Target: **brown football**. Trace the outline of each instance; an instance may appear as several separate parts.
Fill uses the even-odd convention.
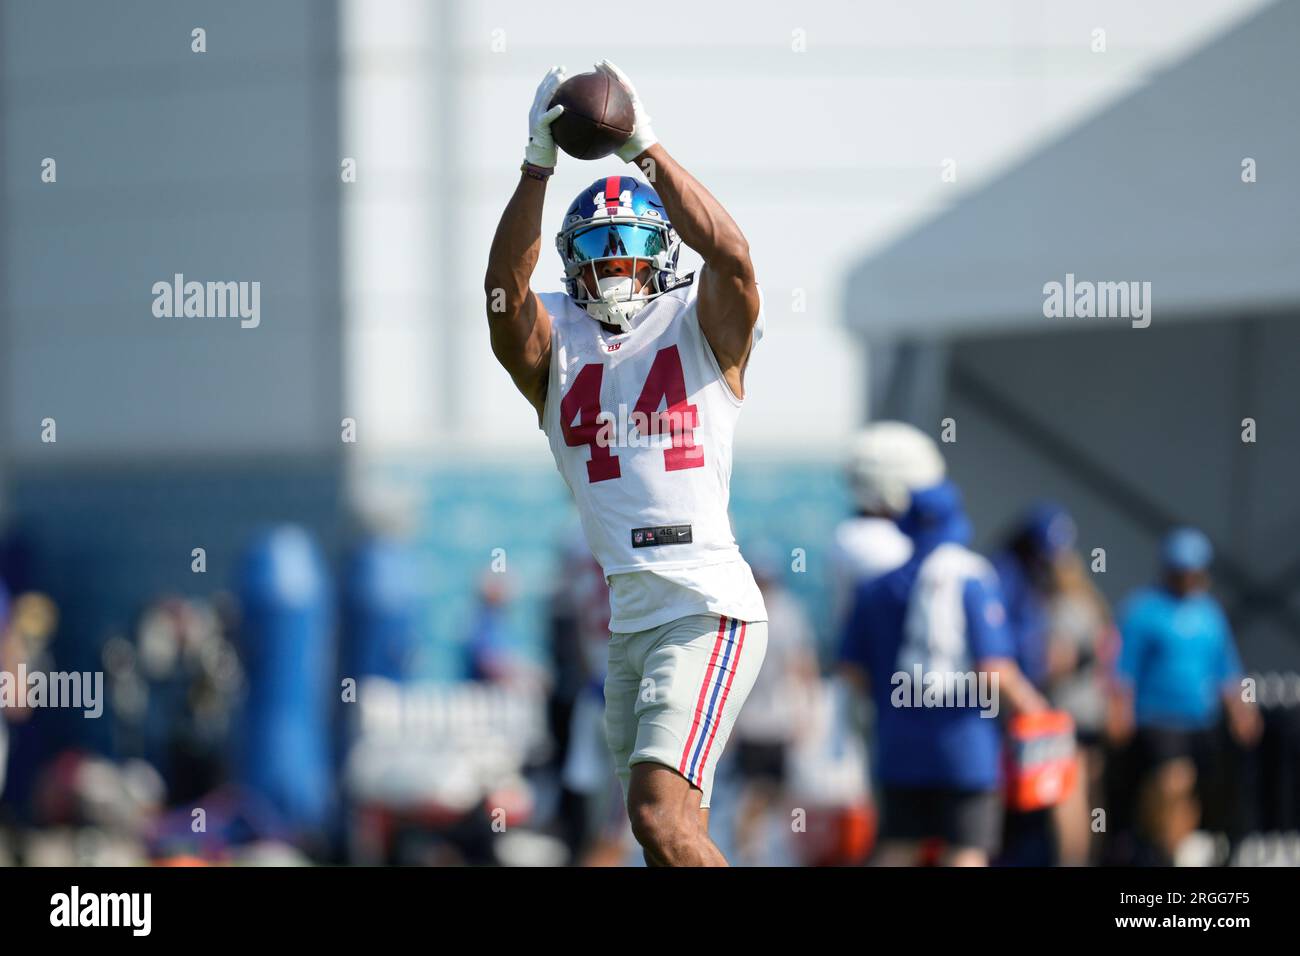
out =
[[[600,70],[571,76],[561,84],[551,99],[550,106],[561,104],[566,109],[552,124],[551,128],[556,144],[571,156],[583,160],[599,159],[612,153],[627,141],[634,128],[634,109],[629,95],[619,80]]]

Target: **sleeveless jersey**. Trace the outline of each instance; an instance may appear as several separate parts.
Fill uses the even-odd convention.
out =
[[[539,296],[552,319],[551,362],[542,425],[559,470],[575,498],[587,542],[607,577],[647,571],[671,581],[673,586],[709,596],[708,609],[756,620],[765,618],[760,597],[735,542],[728,516],[733,434],[742,403],[730,389],[697,321],[695,284],[691,283],[659,296],[642,310],[631,332],[607,331],[563,292]],[[743,589],[726,608],[715,593],[724,565],[730,565],[726,587]],[[617,582],[612,581],[612,627],[620,619]],[[761,306],[753,341],[760,339],[763,320]],[[638,608],[637,625],[650,626]]]

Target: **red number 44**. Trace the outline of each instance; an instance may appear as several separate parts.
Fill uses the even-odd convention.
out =
[[[634,415],[641,421],[652,423],[651,430],[671,435],[671,446],[663,450],[665,471],[703,467],[703,446],[694,444],[694,431],[699,425],[696,405],[688,404],[684,374],[677,346],[673,345],[660,350],[653,361],[634,410]],[[600,393],[604,368],[603,364],[593,363],[584,366],[575,377],[572,385],[560,403],[561,425],[566,444],[571,447],[586,445],[591,448],[591,459],[586,463],[590,483],[619,478],[621,473],[618,457],[611,450],[611,443],[600,438],[603,429],[608,429],[607,423],[601,420]],[[661,413],[658,408],[666,399],[667,409]]]

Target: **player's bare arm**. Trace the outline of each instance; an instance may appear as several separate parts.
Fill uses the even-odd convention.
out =
[[[747,239],[717,199],[658,143],[650,132],[649,119],[629,79],[607,59],[596,66],[613,74],[629,90],[637,117],[634,138],[618,154],[620,158],[642,165],[647,158],[653,163],[653,182],[682,241],[701,255],[705,264],[698,279],[698,311],[700,326],[734,395],[743,398],[743,374],[752,344],[752,333],[759,314],[760,301]]]
[[[743,370],[749,355],[753,330],[759,311],[759,295],[747,241],[736,224],[715,197],[658,143],[642,155],[654,162],[656,187],[683,242],[698,252],[705,261],[699,277],[698,308],[700,326],[715,355],[731,389],[739,397],[743,397]]]
[[[521,178],[500,220],[491,248],[485,282],[490,339],[495,356],[540,416],[545,401],[550,353],[551,320],[540,300],[528,284],[540,253],[540,229],[545,183],[524,174]]]
[[[530,115],[530,136],[520,180],[502,215],[491,246],[485,280],[486,306],[493,353],[541,418],[546,397],[551,343],[551,320],[538,296],[530,288],[530,279],[540,255],[542,217],[548,171],[554,169],[557,153],[549,126],[564,108],[546,108],[552,95],[564,78],[563,68],[552,68],[539,86]]]

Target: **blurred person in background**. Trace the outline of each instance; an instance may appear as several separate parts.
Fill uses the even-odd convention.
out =
[[[912,541],[898,528],[898,520],[908,510],[912,491],[937,485],[945,477],[945,463],[934,440],[910,424],[884,420],[864,427],[851,441],[846,470],[855,508],[854,514],[840,522],[835,529],[831,561],[833,618],[841,626],[855,589],[866,581],[901,566],[912,555]]]
[[[875,863],[882,865],[917,865],[924,847],[936,839],[942,841],[939,863],[954,866],[985,866],[1000,846],[1002,817],[1000,782],[1001,743],[999,726],[985,706],[1020,714],[1042,710],[1046,704],[1017,666],[996,575],[990,563],[967,547],[972,532],[955,485],[948,481],[914,493],[900,526],[913,542],[913,554],[902,566],[859,587],[843,636],[841,658],[845,675],[870,692],[876,703],[876,778],[882,792],[881,841]],[[917,707],[909,688],[899,680],[915,676],[944,681],[974,677],[984,688],[993,688],[993,700]]]
[[[466,646],[468,676],[470,680],[529,688],[535,687],[544,682],[544,675],[541,669],[521,652],[512,634],[509,616],[510,589],[505,574],[488,571],[480,578],[478,589],[478,603],[473,614]]]
[[[1060,555],[1053,563],[1048,592],[1047,696],[1052,707],[1071,714],[1078,744],[1079,784],[1056,808],[1058,863],[1068,866],[1085,865],[1098,859],[1090,825],[1090,808],[1102,805],[1102,781],[1105,770],[1103,741],[1106,706],[1106,689],[1120,643],[1109,605],[1091,580],[1085,562],[1073,547]]]
[[[1178,528],[1165,537],[1161,549],[1161,582],[1137,592],[1126,601],[1120,617],[1121,646],[1110,704],[1111,733],[1118,742],[1132,741],[1131,753],[1138,774],[1137,825],[1150,856],[1139,856],[1139,862],[1174,863],[1179,847],[1200,825],[1206,788],[1223,755],[1217,732],[1222,717],[1232,738],[1243,747],[1252,747],[1261,735],[1262,722],[1254,706],[1243,700],[1241,664],[1226,614],[1209,591],[1213,548],[1206,534],[1192,528]]]
[[[53,708],[28,706],[16,697],[0,708],[0,823],[24,828],[34,821],[32,795],[41,769],[57,748],[58,729],[55,725],[58,715]],[[28,592],[11,597],[7,588],[0,582],[0,672],[6,675],[11,688],[16,689],[21,676],[40,672],[48,675],[54,671],[54,658],[51,646],[57,628],[58,609],[49,598],[37,592]]]
[[[1021,812],[1009,811],[1002,862],[1015,865],[1083,865],[1088,861],[1090,845],[1088,805],[1088,782],[1100,772],[1100,741],[1105,708],[1104,691],[1098,665],[1106,648],[1113,643],[1113,630],[1105,601],[1090,582],[1076,549],[1078,529],[1071,515],[1059,504],[1044,502],[1031,507],[1016,524],[1003,551],[993,560],[1002,589],[1018,667],[1055,708],[1071,715],[1079,745],[1080,783],[1050,808]]]
[[[557,571],[548,607],[547,638],[551,683],[547,701],[547,722],[554,746],[550,757],[550,768],[560,782],[560,794],[556,817],[556,829],[572,855],[576,854],[584,828],[584,814],[581,796],[564,788],[562,776],[570,745],[570,732],[575,706],[589,678],[584,660],[580,630],[584,604],[583,569],[592,559],[580,535],[569,536],[559,549]]]
[[[609,634],[609,588],[601,568],[580,538],[566,548],[556,606],[565,610],[553,623],[567,628],[567,634],[554,633],[553,640],[563,651],[565,682],[573,685],[565,726],[562,730],[564,745],[560,765],[560,833],[573,862],[583,865],[618,865],[626,854],[628,826],[622,807],[621,792],[604,732],[604,685]]]
[[[1007,612],[1008,627],[1015,645],[1017,665],[1039,690],[1045,690],[1048,682],[1048,599],[1055,562],[1074,549],[1077,533],[1073,519],[1061,506],[1050,503],[1040,503],[1031,508],[1016,524],[1003,549],[994,559]]]
[[[844,468],[855,511],[836,526],[830,557],[832,634],[842,635],[856,590],[869,581],[904,564],[912,554],[913,542],[898,526],[899,519],[909,510],[912,491],[935,486],[944,479],[947,467],[935,441],[919,429],[901,421],[881,421],[866,425],[852,438]],[[830,698],[831,724],[842,733],[859,733],[864,743],[870,736],[871,712],[867,701],[854,681],[836,670],[824,689]]]
[[[804,734],[810,702],[820,678],[812,624],[801,602],[781,581],[782,567],[778,553],[756,548],[751,564],[768,611],[769,640],[767,654],[747,703],[733,731],[736,740],[735,767],[743,785],[736,827],[737,850],[742,861],[750,865],[761,862],[760,844],[763,825],[774,810],[786,813],[783,803],[787,790],[789,748]]]
[[[107,678],[115,750],[122,756],[143,759],[158,770],[167,784],[167,795],[173,806],[193,802],[229,778],[230,731],[244,688],[242,668],[229,631],[233,624],[233,612],[227,607],[224,617],[217,602],[164,595],[143,607],[132,642],[116,636],[105,642],[100,658]]]
[[[630,823],[623,809],[622,789],[615,771],[614,759],[607,743],[604,719],[603,669],[584,686],[575,704],[569,735],[570,743],[562,770],[562,791],[577,808],[575,832],[565,834],[571,862],[585,868],[623,865],[632,844]]]
[[[468,676],[471,680],[489,682],[506,679],[510,673],[513,655],[509,640],[508,617],[508,588],[502,575],[487,573],[480,579],[477,594],[478,602],[473,615],[466,647]]]
[[[9,723],[17,748],[13,754],[16,772],[5,795],[5,816],[22,829],[13,853],[24,865],[138,865],[146,861],[144,838],[161,809],[165,790],[161,777],[147,761],[94,754],[78,746],[64,746],[56,729],[49,722],[61,708],[51,703],[0,707],[0,723]],[[0,670],[12,676],[22,668],[30,685],[31,676],[40,672],[53,684],[57,673],[52,645],[57,632],[59,610],[49,598],[38,592],[25,592],[14,598],[0,635]]]
[[[1101,805],[1105,763],[1106,690],[1119,648],[1119,636],[1109,605],[1088,576],[1087,567],[1077,550],[1069,549],[1052,563],[1052,577],[1048,586],[1048,702],[1074,719],[1075,736],[1079,744],[1079,786],[1058,805],[1056,816],[1058,862],[1063,866],[1081,866],[1097,861],[1096,842],[1092,838],[1090,807]]]

